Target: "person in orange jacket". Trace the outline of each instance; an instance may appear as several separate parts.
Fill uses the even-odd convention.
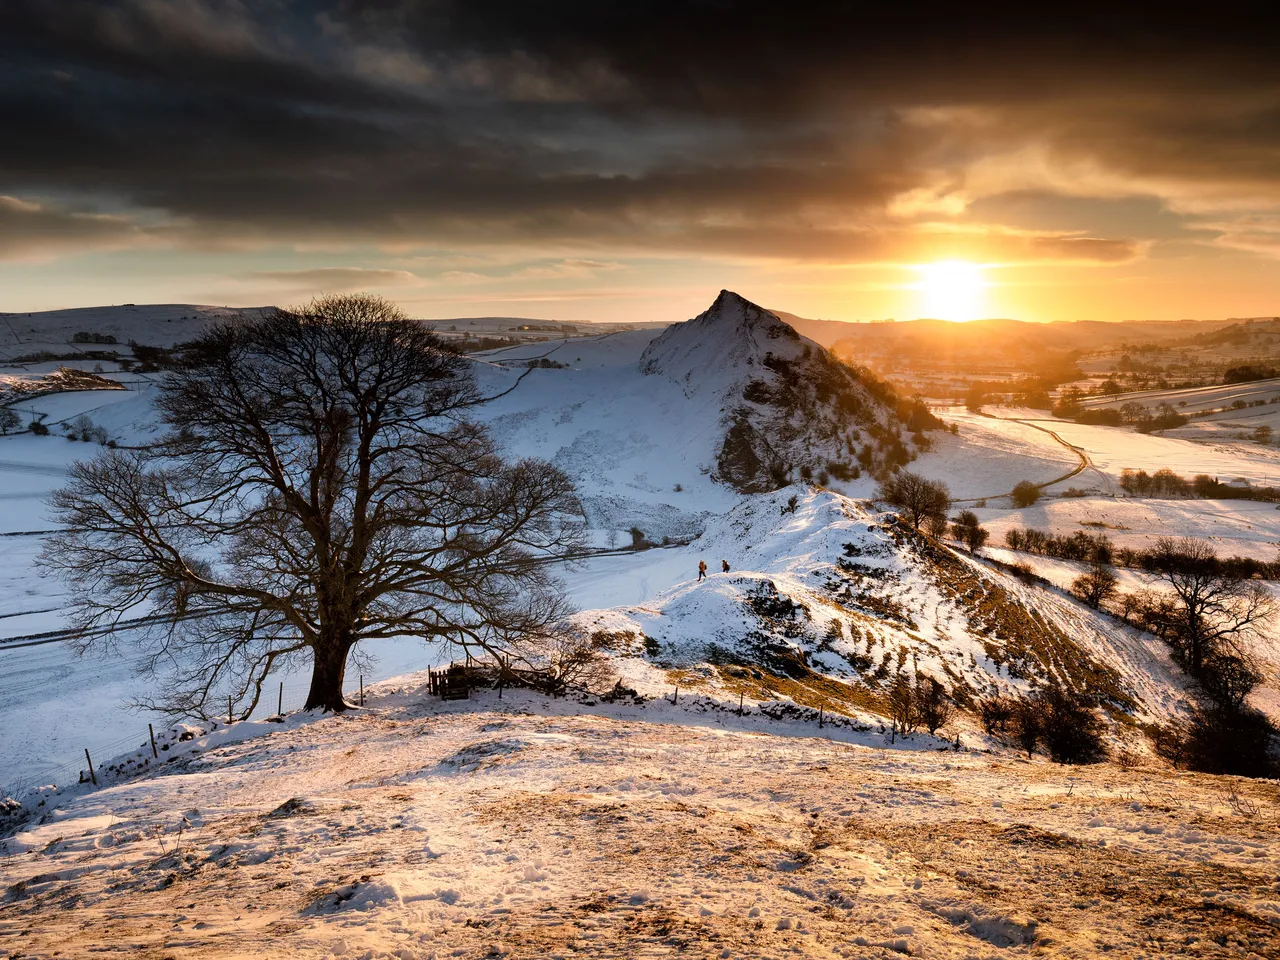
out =
[[[705,561],[700,561],[698,567],[698,575],[697,580],[700,581],[706,578],[706,574],[707,566]]]

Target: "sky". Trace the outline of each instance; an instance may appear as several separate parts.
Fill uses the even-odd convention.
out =
[[[1208,318],[1280,315],[1280,55],[1262,6],[1095,5],[953,4],[936,13],[919,4],[419,0],[296,2],[289,0],[0,0],[0,312],[133,302],[295,305],[323,292],[374,291],[419,317],[520,316],[579,321],[679,320],[703,310],[722,287],[801,316],[845,320],[1002,316],[1034,321]]]

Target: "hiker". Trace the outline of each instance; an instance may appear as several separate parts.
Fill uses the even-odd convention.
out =
[[[698,575],[697,580],[700,581],[706,578],[706,574],[707,566],[705,561],[700,561],[698,567]]]
[[[722,560],[722,572],[726,573],[730,572],[730,565],[726,560]]]

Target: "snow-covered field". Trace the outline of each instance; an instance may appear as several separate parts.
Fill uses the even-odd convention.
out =
[[[134,956],[258,956],[395,958],[486,957],[843,957],[1152,956],[1175,952],[1204,957],[1272,957],[1280,955],[1276,786],[1149,769],[1073,768],[971,752],[890,749],[884,737],[698,710],[700,704],[584,705],[520,695],[441,705],[407,678],[355,715],[295,719],[265,737],[259,724],[195,737],[161,773],[58,802],[49,820],[8,840],[0,941],[23,956],[83,956],[107,948]]]

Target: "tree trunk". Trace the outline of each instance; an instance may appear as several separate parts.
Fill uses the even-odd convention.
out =
[[[343,697],[343,686],[347,656],[351,646],[351,642],[333,639],[316,645],[313,649],[313,670],[309,692],[304,709],[320,709],[326,712],[342,712],[349,708]]]

